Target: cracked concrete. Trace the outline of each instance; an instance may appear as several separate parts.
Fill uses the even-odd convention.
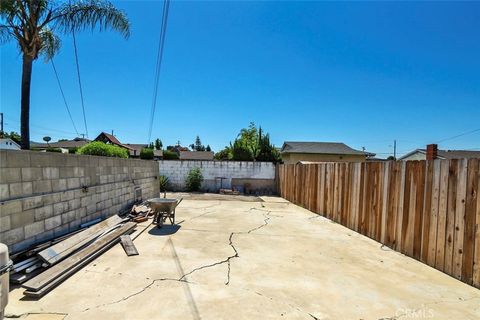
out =
[[[22,289],[12,289],[6,312],[7,316],[31,320],[76,319],[253,319],[257,318],[318,319],[480,319],[480,291],[401,254],[384,248],[374,241],[279,198],[267,197],[249,199],[229,197],[224,202],[222,196],[197,196],[184,200],[177,210],[177,220],[182,221],[178,229],[167,226],[160,230],[145,223],[140,226],[135,244],[141,255],[128,257],[118,244],[38,301],[22,299]]]

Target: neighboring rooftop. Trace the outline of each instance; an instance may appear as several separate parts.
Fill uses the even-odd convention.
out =
[[[440,159],[449,159],[447,160],[456,159],[461,159],[465,158],[467,159],[476,158],[480,158],[480,151],[464,150],[439,150],[441,149],[437,150],[437,158]],[[411,156],[417,153],[426,155],[427,153],[426,149],[417,149],[410,152],[399,158],[399,160],[402,160]]]
[[[300,153],[323,154],[348,155],[362,155],[373,156],[374,154],[363,151],[357,150],[350,147],[343,143],[335,142],[303,142],[285,141],[282,147],[281,153]]]
[[[214,156],[214,152],[204,151],[180,151],[180,155],[179,156],[180,160],[213,160]]]
[[[82,138],[76,138],[72,140],[66,140],[48,143],[42,143],[32,142],[31,145],[32,148],[39,148],[39,149],[51,147],[52,148],[63,148],[68,149],[77,148],[81,147],[89,142],[90,142],[90,140]]]
[[[106,133],[107,132],[101,132],[95,139],[95,141],[101,141],[101,142],[113,144],[124,148],[130,150],[135,150],[135,149],[125,144],[122,144],[114,135]]]

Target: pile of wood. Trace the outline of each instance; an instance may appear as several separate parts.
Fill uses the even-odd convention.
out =
[[[16,262],[13,267],[13,272],[10,277],[10,281],[15,284],[20,284],[27,290],[23,293],[29,297],[39,298],[44,295],[80,269],[120,241],[128,255],[138,254],[129,235],[135,230],[136,223],[127,218],[121,218],[116,215],[103,221],[82,229],[70,234],[50,241],[20,253],[12,257]]]
[[[154,211],[149,207],[147,202],[142,203],[137,205],[134,205],[131,210],[129,216],[132,220],[133,221],[139,223],[147,221],[149,217],[153,216],[154,215]]]

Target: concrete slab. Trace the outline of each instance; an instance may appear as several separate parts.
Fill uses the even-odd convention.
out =
[[[55,316],[72,319],[275,319],[480,319],[480,291],[399,253],[386,249],[376,242],[291,203],[265,196],[261,202],[201,198],[195,195],[195,200],[185,199],[177,209],[178,227],[165,226],[161,230],[143,223],[145,230],[134,241],[140,255],[127,257],[119,244],[90,264],[39,301],[22,300],[22,289],[12,290],[6,313],[9,317]]]

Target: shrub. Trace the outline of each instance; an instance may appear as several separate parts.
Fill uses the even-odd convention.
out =
[[[140,153],[140,158],[143,159],[148,160],[152,160],[154,158],[154,154],[153,149],[147,148],[143,148]]]
[[[186,179],[186,187],[188,191],[196,191],[200,190],[201,184],[203,181],[203,176],[201,172],[200,168],[196,167],[197,168],[192,168],[189,172]]]
[[[76,154],[79,148],[77,147],[72,147],[74,148],[70,148],[68,153],[71,154]]]
[[[59,148],[49,147],[46,149],[46,153],[47,152],[62,153],[62,150]]]
[[[78,149],[77,154],[90,155],[102,156],[111,157],[128,158],[128,151],[125,149],[118,146],[106,144],[102,142],[95,141],[87,144]]]
[[[159,178],[159,179],[160,192],[165,192],[169,186],[169,178],[163,175],[162,174]]]
[[[175,152],[168,150],[164,150],[163,153],[163,159],[166,160],[178,160],[179,158],[178,154]]]

